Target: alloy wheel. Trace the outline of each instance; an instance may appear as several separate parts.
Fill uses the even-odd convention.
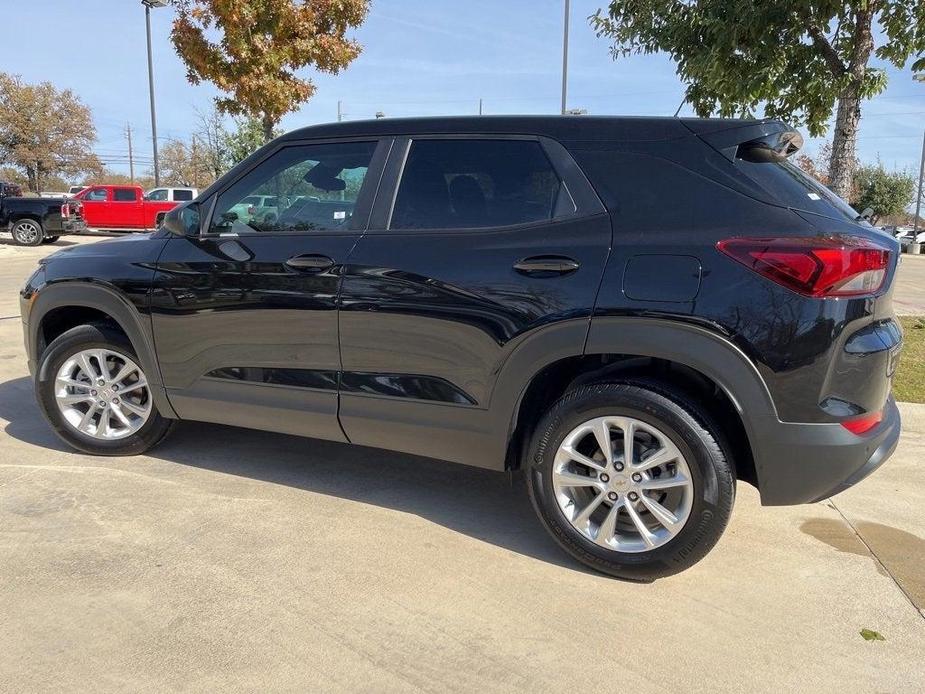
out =
[[[109,349],[89,349],[78,352],[67,359],[57,372],[54,387],[55,402],[65,421],[80,433],[97,439],[110,440],[122,439],[138,431],[148,420],[152,412],[152,402],[148,383],[140,367],[128,356]]]
[[[16,227],[16,232],[17,240],[25,244],[34,244],[38,243],[42,233],[38,224],[29,220],[23,220],[18,223]]]
[[[605,548],[621,552],[645,552],[665,544],[679,533],[690,516],[694,491],[690,468],[682,453],[666,434],[653,425],[631,417],[610,416],[591,419],[574,428],[563,440],[557,451],[553,466],[552,482],[559,509],[574,528],[586,538]]]

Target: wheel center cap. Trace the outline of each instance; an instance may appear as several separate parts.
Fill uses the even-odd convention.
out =
[[[613,475],[611,482],[611,487],[618,491],[624,491],[630,487],[630,480],[627,476],[623,475]]]
[[[106,400],[110,400],[115,394],[111,386],[107,386],[99,390],[99,394],[102,399]]]

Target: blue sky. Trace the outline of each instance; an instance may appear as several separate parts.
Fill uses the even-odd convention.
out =
[[[558,112],[561,68],[562,0],[373,0],[369,19],[355,34],[365,47],[362,56],[339,76],[316,75],[317,95],[300,110],[283,119],[284,129],[336,119],[339,99],[348,119],[370,118],[378,111],[394,116],[477,113],[479,98],[483,98],[485,113],[553,113]],[[59,86],[71,86],[92,109],[98,130],[98,153],[116,169],[128,169],[118,163],[126,156],[125,123],[130,121],[135,131],[135,149],[143,164],[151,160],[143,9],[139,0],[35,0],[4,5],[4,36],[0,46],[0,68],[31,81],[49,80]],[[572,0],[569,106],[586,108],[593,114],[673,114],[684,94],[671,62],[665,56],[644,56],[613,62],[607,42],[595,37],[585,19],[604,3],[599,0]],[[886,165],[917,170],[925,119],[925,84],[912,81],[910,74],[890,70],[890,86],[884,94],[865,105],[859,148],[864,161],[880,156]],[[215,92],[209,85],[191,87],[168,39],[173,9],[152,10],[159,137],[187,137],[196,127],[196,111],[208,112]]]

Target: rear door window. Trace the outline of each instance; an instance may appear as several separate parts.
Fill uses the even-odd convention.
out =
[[[576,209],[567,189],[552,166],[539,142],[535,140],[471,139],[421,139],[412,142],[399,186],[390,224],[390,229],[450,229],[499,227],[543,221],[573,214]]]
[[[137,200],[137,192],[135,189],[121,188],[117,188],[113,190],[113,201],[120,202],[133,202]]]
[[[173,197],[174,201],[189,201],[193,199],[193,191],[189,190],[181,189],[173,191]]]

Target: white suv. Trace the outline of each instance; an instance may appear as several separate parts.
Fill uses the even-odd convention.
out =
[[[187,202],[193,200],[198,194],[198,189],[185,187],[160,187],[148,191],[145,195],[145,200],[154,201]]]

